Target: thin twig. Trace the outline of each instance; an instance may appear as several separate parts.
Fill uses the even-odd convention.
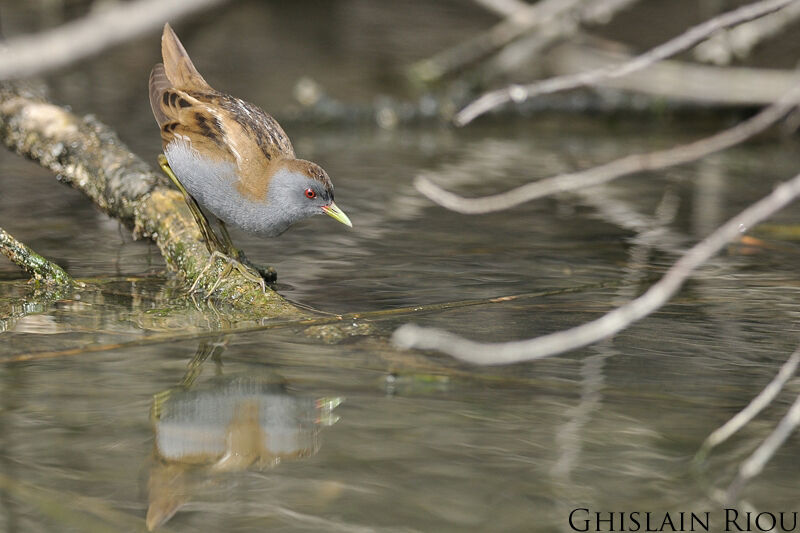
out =
[[[610,22],[618,12],[629,7],[638,0],[601,0],[588,5],[581,14],[582,23],[587,24],[606,24]]]
[[[738,474],[727,490],[727,501],[734,501],[741,490],[748,481],[760,474],[766,464],[785,441],[800,424],[800,394],[787,413],[774,430],[740,467]]]
[[[697,60],[722,65],[728,64],[735,58],[742,59],[747,57],[755,47],[765,40],[771,38],[787,29],[800,18],[800,3],[793,3],[776,12],[726,31],[720,31],[694,49],[693,54]]]
[[[17,240],[0,227],[0,252],[29,274],[33,276],[35,280],[61,285],[76,285],[77,283],[61,267],[38,254],[32,249],[23,243]]]
[[[747,424],[765,408],[769,405],[783,388],[786,383],[795,373],[800,361],[800,347],[790,356],[770,383],[748,404],[746,408],[739,412],[722,426],[710,434],[706,439],[695,457],[694,463],[698,465],[703,462],[713,448],[721,444]]]
[[[800,195],[800,174],[775,188],[773,192],[747,208],[693,247],[670,268],[661,280],[652,286],[641,296],[595,320],[570,329],[527,340],[503,343],[483,343],[472,341],[442,330],[406,324],[394,332],[393,341],[398,347],[437,350],[470,363],[488,365],[507,364],[541,359],[583,347],[616,334],[660,308],[677,292],[689,276],[728,243],[743,231],[772,215]]]
[[[412,79],[425,83],[432,83],[455,71],[482,59],[488,55],[525,34],[537,28],[545,28],[549,30],[556,30],[557,21],[578,8],[586,0],[544,0],[516,11],[507,18],[490,29],[454,47],[443,51],[432,57],[416,63],[409,68]]]
[[[484,94],[459,112],[454,119],[456,124],[463,126],[488,111],[510,101],[520,103],[536,95],[556,92],[594,84],[602,80],[620,77],[645,68],[659,61],[692,47],[719,30],[763,16],[798,0],[761,0],[713,18],[691,28],[680,35],[622,64],[595,69],[575,74],[546,79],[527,85],[515,85]]]
[[[636,110],[653,112],[665,105],[673,109],[723,109],[740,107],[746,109],[771,105],[800,79],[797,69],[756,68],[744,66],[720,67],[673,59],[664,59],[643,70],[622,77],[600,80],[596,85],[613,89],[612,91],[585,92],[585,96],[591,100],[608,101],[611,108],[632,108]],[[557,75],[570,75],[621,64],[634,56],[614,48],[614,43],[608,43],[609,48],[589,43],[578,43],[574,41],[560,44],[547,55],[547,69]],[[528,101],[524,108],[546,108],[557,102],[576,98],[565,93],[544,96]]]
[[[97,53],[113,45],[129,40],[161,26],[165,23],[198,11],[222,4],[226,0],[137,0],[133,2],[115,2],[113,7],[94,10],[86,17],[67,23],[41,34],[23,36],[11,39],[0,50],[0,79],[9,79],[27,77],[70,64],[76,61]]]
[[[537,69],[549,64],[550,54],[543,54],[556,45],[575,41],[574,37],[580,34],[580,29],[584,26],[607,24],[620,12],[627,9],[640,0],[593,0],[582,5],[574,14],[568,13],[554,24],[533,30],[515,41],[507,44],[479,68],[474,83],[478,85],[490,84],[496,79],[505,79],[516,76],[521,69],[528,69],[533,66]]]
[[[777,101],[749,119],[733,127],[692,143],[654,152],[630,155],[605,164],[585,170],[561,175],[532,182],[499,194],[478,198],[465,198],[443,189],[424,176],[419,176],[415,181],[416,188],[424,195],[443,207],[465,214],[475,214],[492,212],[510,208],[529,201],[557,193],[603,184],[623,176],[639,172],[656,170],[690,162],[736,145],[765,130],[794,109],[800,101],[800,84],[784,95]]]
[[[477,4],[494,13],[504,17],[508,17],[519,11],[519,10],[529,8],[531,5],[521,0],[472,0]]]

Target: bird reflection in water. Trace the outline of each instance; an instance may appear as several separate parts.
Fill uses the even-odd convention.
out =
[[[319,398],[289,394],[281,379],[273,374],[260,377],[229,377],[217,376],[199,386],[194,386],[201,364],[209,357],[218,358],[225,345],[221,343],[202,343],[180,388],[156,395],[153,408],[153,424],[155,436],[154,459],[148,482],[149,504],[146,521],[147,529],[152,530],[168,521],[191,497],[194,474],[200,473],[206,478],[216,473],[271,468],[286,459],[298,459],[314,455],[320,448],[320,427],[333,425],[339,418],[332,412],[343,400],[338,397]]]

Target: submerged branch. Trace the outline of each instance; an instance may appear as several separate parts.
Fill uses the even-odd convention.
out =
[[[800,362],[800,348],[795,350],[770,383],[748,404],[746,408],[739,412],[727,422],[707,437],[694,459],[695,465],[701,464],[706,458],[713,448],[725,442],[734,434],[746,425],[766,407],[772,402],[788,381],[794,375]]]
[[[753,204],[713,232],[706,238],[694,246],[669,269],[664,276],[641,296],[593,321],[565,330],[527,340],[502,343],[483,343],[472,341],[442,330],[407,324],[395,331],[392,342],[399,347],[441,351],[461,360],[475,364],[492,365],[517,363],[545,358],[586,346],[612,336],[659,309],[677,292],[690,275],[744,230],[773,215],[800,195],[800,174],[776,187],[772,193]]]
[[[198,230],[180,193],[168,187],[165,178],[153,172],[147,164],[128,150],[111,129],[90,116],[82,118],[15,85],[0,85],[0,139],[10,149],[37,162],[57,175],[61,181],[81,191],[106,213],[133,228],[136,235],[148,237],[156,242],[169,268],[191,284],[200,276],[210,257]],[[298,317],[306,314],[271,290],[263,292],[258,284],[248,281],[239,271],[233,271],[220,285],[214,296],[234,308],[247,311],[259,316],[280,317]],[[206,290],[216,281],[215,277],[225,266],[221,260],[213,264],[201,281]]]
[[[86,17],[66,23],[56,28],[40,34],[17,37],[5,42],[0,51],[0,79],[7,79],[27,77],[67,65],[99,52],[108,47],[136,37],[148,31],[161,27],[164,23],[203,9],[222,4],[225,0],[138,0],[131,2],[116,2],[113,6],[94,10]]]
[[[726,495],[729,502],[735,501],[742,488],[752,479],[761,473],[764,467],[786,440],[800,424],[800,394],[775,429],[748,458],[741,465],[737,475],[728,488]]]
[[[590,290],[619,286],[622,282],[606,282],[561,289],[546,290],[481,299],[463,300],[382,310],[350,313],[338,315],[311,316],[294,319],[274,321],[254,326],[241,326],[185,333],[153,334],[135,340],[104,344],[92,344],[79,347],[53,351],[21,353],[0,357],[0,364],[4,364],[76,356],[138,346],[148,346],[158,344],[217,337],[221,335],[236,335],[271,330],[294,328],[306,328],[331,324],[345,324],[357,321],[372,321],[398,319],[404,316],[424,314],[476,306],[493,305],[574,293]]]
[[[38,254],[32,249],[23,243],[17,240],[0,227],[0,252],[38,281],[61,285],[73,285],[78,284],[61,267]]]
[[[797,85],[777,101],[749,119],[733,127],[692,143],[654,152],[630,155],[599,166],[532,182],[499,194],[478,198],[466,198],[443,189],[425,176],[416,178],[415,185],[422,194],[443,207],[465,214],[487,213],[510,208],[548,195],[600,185],[621,177],[639,172],[657,170],[690,162],[736,145],[767,129],[795,109],[800,101],[800,85]]]
[[[695,26],[678,36],[624,63],[595,69],[575,74],[546,79],[527,85],[515,85],[485,94],[467,106],[456,115],[455,122],[459,125],[464,125],[492,109],[511,101],[519,103],[537,95],[567,90],[594,84],[604,80],[621,77],[643,69],[659,61],[686,50],[707,38],[719,30],[757,18],[781,8],[797,0],[761,0],[716,17]]]

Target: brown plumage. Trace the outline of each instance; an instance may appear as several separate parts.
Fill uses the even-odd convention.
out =
[[[160,128],[164,148],[176,138],[187,139],[193,148],[205,157],[215,161],[226,161],[237,165],[239,178],[238,189],[245,196],[253,200],[263,200],[270,178],[280,166],[291,166],[298,170],[307,169],[307,175],[330,187],[330,180],[325,172],[316,164],[296,159],[293,147],[288,137],[276,120],[257,106],[213,89],[198,72],[170,25],[166,24],[161,38],[163,63],[156,64],[150,75],[149,90],[151,108]]]
[[[230,254],[234,246],[216,238],[198,204],[222,221],[248,231],[266,236],[278,236],[294,223],[314,215],[325,214],[351,227],[349,217],[334,204],[333,186],[326,172],[316,163],[297,159],[290,140],[275,119],[254,105],[213,89],[198,72],[171,27],[166,24],[162,36],[162,64],[155,65],[149,79],[149,97],[154,116],[160,128],[164,151],[162,166],[185,196],[210,248],[226,248],[225,253]]]

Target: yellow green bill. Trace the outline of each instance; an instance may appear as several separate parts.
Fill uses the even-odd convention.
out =
[[[333,201],[330,205],[322,207],[323,211],[328,215],[334,219],[352,228],[352,223],[348,217]]]

